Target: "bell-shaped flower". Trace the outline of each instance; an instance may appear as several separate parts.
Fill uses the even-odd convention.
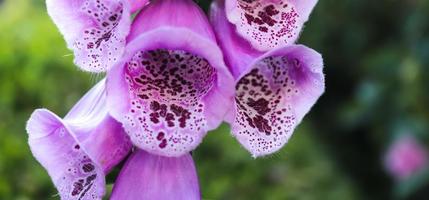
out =
[[[186,154],[180,157],[165,157],[151,154],[142,150],[138,150],[132,154],[123,167],[115,183],[110,200],[133,200],[137,199],[146,200],[197,200],[201,199],[201,195],[199,189],[198,179],[194,163],[190,154]]]
[[[218,0],[220,1],[224,1],[227,20],[234,26],[234,30],[243,38],[249,42],[253,48],[259,51],[267,51],[279,47],[292,44],[296,41],[304,24],[308,19],[310,14],[317,2],[317,0]]]
[[[238,140],[254,157],[261,156],[276,152],[287,142],[296,127],[324,91],[323,61],[321,55],[315,51],[302,45],[289,45],[271,50],[263,54],[252,50],[250,43],[238,35],[235,31],[233,24],[228,22],[223,1],[213,2],[211,9],[211,20],[221,47],[224,53],[226,62],[235,79],[235,98],[234,105],[226,119],[231,125],[233,134]],[[284,7],[295,5],[279,1]]]
[[[112,116],[123,124],[134,145],[150,153],[170,157],[177,157],[186,154],[198,146],[207,132],[215,128],[221,123],[233,100],[234,86],[233,78],[224,63],[221,50],[217,45],[214,34],[206,16],[192,0],[154,0],[148,6],[144,7],[134,20],[124,58],[107,73],[108,104],[111,109]]]
[[[102,80],[81,99],[63,119],[46,109],[37,109],[31,116],[27,124],[27,131],[29,135],[29,145],[34,156],[47,171],[58,190],[62,200],[81,199],[101,199],[105,192],[105,175],[127,155],[132,145],[128,137],[122,128],[121,124],[117,122],[109,115],[106,107],[105,80]]]
[[[131,18],[131,12],[137,10],[147,4],[148,0],[51,0],[46,0],[47,10],[52,19],[57,26],[64,37],[67,44],[68,48],[74,51],[74,63],[83,70],[93,72],[102,72],[107,70],[116,62],[121,59],[126,43],[126,38],[130,30]]]

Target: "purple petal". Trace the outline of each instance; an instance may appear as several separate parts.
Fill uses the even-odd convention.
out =
[[[197,36],[205,39],[214,41],[215,37],[211,27],[203,11],[191,0],[154,0],[139,13],[132,25],[131,31],[128,39],[129,41],[150,31],[156,31],[159,29],[177,29],[182,28],[191,32],[191,33],[198,34]]]
[[[130,24],[130,14],[128,1],[120,0],[106,0],[102,1],[96,0],[47,0],[46,3],[49,14],[63,35],[69,48],[74,51],[75,57],[74,61],[82,70],[93,72],[103,72],[110,68],[114,63],[120,59],[123,53],[127,36],[129,32]]]
[[[59,192],[61,199],[67,200],[76,199],[101,199],[105,191],[104,186],[105,186],[103,169],[88,155],[83,147],[79,145],[76,139],[71,133],[68,128],[63,125],[62,120],[48,110],[42,109],[34,111],[27,125],[27,131],[29,134],[29,145],[34,156],[48,172]]]
[[[317,2],[317,0],[256,0],[252,1],[242,0],[225,0],[225,8],[227,17],[230,22],[235,25],[237,33],[251,43],[254,48],[260,51],[267,51],[279,47],[292,44],[296,41],[303,26]]]
[[[77,102],[67,114],[64,119],[68,121],[77,121],[74,123],[84,123],[91,119],[95,122],[91,124],[97,125],[101,120],[103,120],[105,115],[107,115],[108,111],[106,108],[106,83],[105,78],[98,83],[94,86]]]
[[[105,82],[103,79],[80,100],[63,120],[48,110],[44,109],[36,110],[32,115],[27,124],[27,131],[29,135],[29,144],[34,156],[43,166],[48,172],[60,193],[62,199],[91,199],[89,198],[101,199],[104,193],[104,176],[110,169],[121,161],[128,153],[131,147],[131,142],[119,123],[114,120],[107,112],[105,89]]]
[[[74,124],[70,125],[70,129],[76,134],[79,142],[81,146],[84,146],[89,155],[90,155],[96,160],[99,165],[103,167],[103,171],[107,173],[115,166],[121,162],[129,152],[132,146],[131,142],[128,136],[123,129],[121,124],[109,116],[105,116],[105,117],[97,126],[91,127],[89,124],[79,125]]]
[[[133,200],[137,199],[144,200],[151,200],[155,199],[164,200],[197,200],[201,199],[200,194],[198,180],[195,167],[191,156],[187,154],[181,157],[171,158],[153,155],[143,151],[139,150],[131,156],[123,168],[114,186],[113,191],[111,196],[111,200]]]
[[[108,103],[112,109],[111,113],[117,120],[122,122],[133,143],[140,148],[155,154],[167,156],[181,156],[196,148],[208,131],[217,127],[230,107],[233,97],[233,79],[223,61],[222,54],[217,45],[209,24],[203,12],[190,0],[173,0],[159,1],[153,2],[144,8],[137,17],[134,23],[124,59],[109,72],[107,85],[109,94]]]
[[[86,147],[87,152],[101,165],[106,173],[113,167],[119,163],[128,153],[132,145],[127,135],[123,129],[121,124],[112,118],[108,112],[108,108],[106,105],[106,97],[105,80],[102,80],[96,85],[83,97],[79,101],[64,118],[64,123],[66,123],[81,144],[81,145]]]
[[[280,149],[288,140],[296,127],[324,91],[323,61],[321,55],[313,50],[301,45],[293,45],[284,48],[269,52],[256,60],[242,75],[239,79],[236,85],[236,111],[232,127],[233,134],[238,139],[240,143],[256,157],[273,153]]]
[[[250,43],[241,37],[236,33],[234,25],[228,22],[226,15],[223,1],[213,1],[210,8],[210,20],[212,24],[221,47],[225,57],[225,61],[230,70],[235,78],[238,78],[243,71],[258,57],[264,53],[255,50],[250,44]]]
[[[79,101],[64,118],[65,123],[69,126],[78,139],[82,146],[86,146],[87,152],[101,164],[106,174],[113,167],[119,163],[128,153],[132,145],[127,135],[123,129],[121,124],[112,118],[108,112],[108,108],[106,104],[105,80],[102,80],[96,85],[83,97]]]

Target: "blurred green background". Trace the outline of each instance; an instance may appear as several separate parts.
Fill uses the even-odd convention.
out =
[[[286,199],[309,200],[316,199],[329,200],[378,199],[429,199],[429,178],[424,176],[415,177],[407,181],[395,182],[383,168],[383,154],[396,135],[406,132],[413,134],[422,144],[429,144],[429,0],[320,0],[305,29],[299,42],[311,47],[322,53],[325,61],[327,91],[298,128],[287,146],[272,156],[254,160],[231,136],[226,125],[208,135],[202,144],[193,154],[197,165],[203,198],[208,200],[219,199]],[[73,56],[47,14],[43,0],[0,0],[0,200],[59,199],[47,173],[30,154],[24,125],[34,108],[45,107],[63,116],[73,105],[100,77],[79,71],[72,63]],[[199,4],[207,10],[209,1],[199,0]]]

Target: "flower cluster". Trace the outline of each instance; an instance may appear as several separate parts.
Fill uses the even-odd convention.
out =
[[[114,185],[111,199],[200,199],[198,179],[190,152],[198,146],[208,131],[215,129],[224,121],[230,124],[233,136],[255,157],[267,155],[278,151],[288,140],[296,127],[324,91],[323,61],[321,55],[312,49],[295,43],[317,0],[217,0],[212,3],[209,17],[191,0],[86,0],[46,0],[48,13],[63,35],[69,48],[74,51],[74,62],[82,70],[92,72],[107,72],[106,78],[101,81],[82,98],[63,119],[46,109],[37,109],[30,118],[27,127],[32,153],[48,172],[57,188],[62,199],[101,199],[105,194],[105,175],[122,160],[127,159]]]

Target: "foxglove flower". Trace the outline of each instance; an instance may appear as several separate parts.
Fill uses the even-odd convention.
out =
[[[214,2],[211,8],[211,20],[221,47],[225,55],[225,60],[235,79],[235,96],[234,107],[226,118],[232,127],[232,133],[245,148],[255,157],[273,153],[280,149],[288,140],[296,127],[324,91],[323,61],[321,55],[315,51],[302,45],[290,44],[297,37],[267,37],[263,34],[251,33],[249,37],[243,37],[242,28],[247,31],[271,25],[263,19],[268,16],[275,17],[281,12],[281,16],[293,11],[298,13],[293,19],[298,21],[293,32],[297,32],[307,18],[315,2],[311,1],[303,1],[299,3],[294,1],[227,1],[220,1]],[[282,25],[286,25],[291,22],[280,21],[269,28],[269,34],[276,33]],[[260,19],[255,16],[251,17],[247,16],[252,10],[259,13]],[[252,19],[251,23],[236,21],[240,19],[244,20],[243,16]],[[265,24],[263,26],[254,21],[262,19]],[[237,7],[228,6],[231,2],[237,2]],[[229,15],[242,17],[233,18]],[[232,24],[231,20],[239,24]],[[273,47],[267,44],[275,44]],[[269,50],[265,52],[259,50]]]
[[[223,61],[222,54],[216,43],[215,36],[205,15],[192,0],[155,0],[141,10],[133,23],[124,58],[108,72],[108,102],[112,116],[123,124],[134,145],[153,154],[170,157],[181,157],[196,148],[208,131],[217,127],[223,119],[233,99],[233,79]]]
[[[137,199],[148,200],[166,200],[170,199],[181,200],[197,200],[201,199],[196,171],[192,158],[190,154],[186,154],[180,157],[165,157],[151,154],[142,150],[138,150],[132,154],[122,169],[115,183],[110,200],[133,200]]]
[[[393,143],[389,148],[386,154],[385,160],[385,164],[386,168],[395,178],[399,180],[403,180],[415,174],[426,167],[428,167],[428,155],[424,147],[412,136],[406,135],[407,136],[402,136]]]
[[[48,172],[58,190],[62,200],[77,199],[101,199],[105,192],[105,183],[104,176],[127,155],[131,147],[131,142],[119,123],[109,116],[106,106],[105,81],[103,80],[98,84],[83,97],[63,119],[46,109],[39,109],[34,111],[27,124],[27,131],[29,135],[29,145],[34,156]]]
[[[108,69],[121,58],[124,50],[127,36],[129,32],[131,21],[130,14],[147,4],[148,0],[51,0],[46,0],[48,13],[63,35],[69,49],[73,50],[75,58],[74,63],[83,70],[93,72],[103,72]]]

